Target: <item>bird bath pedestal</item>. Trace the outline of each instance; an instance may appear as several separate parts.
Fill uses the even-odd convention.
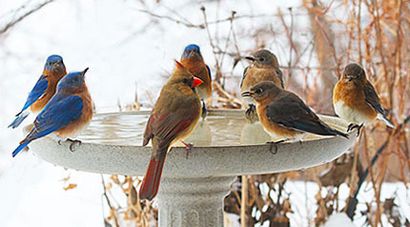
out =
[[[277,144],[277,149],[272,150],[270,144],[265,143],[270,139],[258,123],[254,124],[245,123],[243,111],[210,111],[206,121],[198,123],[198,127],[187,141],[194,143],[194,147],[187,158],[184,147],[174,147],[168,155],[164,169],[159,193],[157,197],[159,208],[159,226],[176,226],[180,227],[197,226],[223,226],[223,198],[229,191],[231,183],[237,175],[250,175],[272,173],[303,169],[330,162],[345,152],[356,140],[355,132],[350,133],[350,139],[339,137],[313,137],[301,142]],[[83,143],[72,152],[69,149],[69,143],[65,142],[60,145],[54,140],[47,138],[33,142],[30,148],[41,158],[47,161],[67,168],[90,172],[136,176],[144,175],[151,153],[151,147],[141,147],[142,135],[150,112],[139,112],[104,114],[97,114],[88,128],[80,137]],[[346,122],[334,117],[320,116],[323,120],[333,127],[342,130],[346,130]]]

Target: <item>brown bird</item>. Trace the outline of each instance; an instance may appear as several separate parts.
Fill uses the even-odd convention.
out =
[[[176,60],[176,67],[172,75],[162,89],[159,97],[153,109],[145,130],[144,135],[143,146],[146,146],[151,139],[152,143],[152,155],[144,178],[140,190],[140,198],[150,200],[154,198],[158,191],[163,167],[167,152],[172,145],[178,141],[181,141],[189,135],[195,127],[201,114],[201,104],[200,99],[194,88],[201,84],[202,80],[194,76],[180,63]],[[192,145],[184,143],[189,150]]]
[[[195,44],[191,44],[186,46],[180,60],[184,67],[188,69],[191,73],[203,81],[203,83],[196,88],[196,90],[202,101],[202,118],[205,118],[207,110],[205,104],[205,100],[212,95],[212,85],[211,72],[209,66],[205,64],[204,60],[201,53],[199,46]]]
[[[242,93],[242,96],[251,97],[256,101],[256,107],[258,116],[266,132],[275,137],[279,137],[284,138],[281,142],[288,140],[300,140],[305,132],[327,136],[341,136],[348,138],[347,134],[341,132],[330,127],[320,119],[298,96],[291,92],[281,89],[272,81],[264,81],[266,82],[261,82],[251,88],[249,92]]]
[[[276,56],[268,50],[263,49],[256,52],[245,58],[253,62],[249,66],[245,68],[240,86],[242,93],[249,91],[251,87],[262,81],[271,81],[275,83],[279,87],[284,88],[283,77],[282,71],[279,68],[279,64]],[[249,103],[249,107],[246,112],[247,119],[252,119],[252,115],[255,111],[255,107],[254,103],[252,99],[245,99]]]
[[[362,126],[371,122],[377,118],[383,120],[387,126],[394,128],[394,126],[388,118],[385,109],[381,106],[379,98],[372,84],[367,79],[364,69],[359,65],[355,63],[351,63],[346,66],[342,76],[335,86],[333,93],[333,103],[336,114],[349,123],[348,132],[355,128],[358,128],[358,135]]]

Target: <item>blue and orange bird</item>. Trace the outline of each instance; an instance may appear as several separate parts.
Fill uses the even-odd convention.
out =
[[[388,127],[395,128],[391,121],[387,118],[387,114],[385,110],[380,104],[380,100],[372,84],[367,79],[364,69],[359,65],[355,63],[351,63],[346,66],[340,79],[335,86],[333,92],[333,103],[336,114],[349,123],[348,131],[350,131],[357,127],[359,133],[362,126],[372,122],[377,118],[383,120]]]
[[[27,99],[21,111],[16,115],[15,120],[7,127],[15,128],[19,126],[29,114],[29,109],[35,113],[41,111],[53,96],[55,93],[57,84],[63,76],[67,74],[65,65],[64,65],[62,57],[58,55],[52,55],[47,58],[42,74],[33,88],[29,94]]]
[[[282,138],[284,139],[277,142],[288,141],[286,140],[300,141],[305,133],[310,133],[325,136],[340,136],[348,138],[348,135],[332,128],[325,123],[295,94],[280,88],[273,81],[265,81],[257,84],[250,89],[250,91],[242,93],[242,96],[246,97],[250,97],[254,99],[256,103],[256,108],[259,119],[264,128],[267,133],[276,138]]]
[[[85,74],[89,68],[87,68],[81,72],[73,72],[66,75],[57,85],[57,92],[50,100],[36,118],[34,122],[34,126],[25,138],[21,141],[19,146],[13,151],[12,156],[14,157],[32,141],[53,133],[61,139],[66,139],[72,142],[70,149],[72,151],[72,145],[79,141],[70,139],[69,137],[76,136],[90,121],[93,115],[92,104],[92,100],[85,82]]]
[[[195,44],[191,44],[186,46],[179,62],[194,75],[204,82],[196,88],[197,92],[200,97],[202,101],[202,118],[204,119],[206,115],[206,109],[205,100],[212,95],[212,83],[211,72],[209,66],[205,63],[200,50],[199,46]]]
[[[252,62],[244,71],[242,80],[240,85],[241,93],[247,92],[254,86],[258,83],[264,81],[271,81],[275,83],[279,88],[284,88],[283,74],[279,67],[279,63],[277,57],[270,51],[265,49],[261,49],[253,53],[250,56],[244,57],[248,60]],[[246,112],[247,119],[251,119],[256,111],[253,99],[245,97],[245,101],[247,101],[249,106]]]

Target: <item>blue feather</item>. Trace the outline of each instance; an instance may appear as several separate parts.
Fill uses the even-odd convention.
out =
[[[16,149],[13,153],[13,157],[16,155],[26,146],[32,141],[45,136],[60,129],[65,127],[74,121],[80,118],[81,114],[82,114],[83,104],[81,97],[77,96],[67,96],[63,94],[56,94],[48,103],[44,108],[39,114],[36,119],[34,123],[34,127],[31,131],[27,136]]]
[[[10,127],[14,129],[15,128],[19,126],[26,118],[29,114],[29,112],[22,112],[18,114],[14,120],[8,127],[10,128]]]
[[[12,157],[14,157],[29,144],[29,142],[25,142],[21,144],[12,152]]]
[[[17,114],[15,119],[14,120],[8,127],[15,128],[19,126],[29,114],[24,112],[28,108],[40,98],[45,92],[48,86],[48,81],[44,75],[42,75],[37,82],[29,94],[29,95],[21,111]]]
[[[25,104],[23,107],[21,112],[20,113],[27,109],[29,107],[41,97],[45,92],[48,86],[48,81],[44,75],[42,75],[37,82],[29,94],[29,95]]]

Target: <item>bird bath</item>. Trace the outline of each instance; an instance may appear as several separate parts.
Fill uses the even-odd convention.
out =
[[[194,147],[187,158],[184,147],[175,147],[169,153],[165,164],[158,196],[159,214],[159,226],[223,226],[223,197],[228,193],[231,183],[236,176],[274,173],[308,168],[329,162],[341,155],[352,146],[356,138],[356,132],[350,132],[350,139],[339,137],[310,137],[301,142],[278,144],[273,153],[270,145],[265,143],[269,138],[259,123],[250,124],[245,121],[243,111],[231,110],[215,110],[208,113],[207,121],[198,123],[198,127],[187,141],[194,143]],[[30,147],[39,157],[47,161],[67,168],[96,173],[128,175],[133,176],[141,176],[145,174],[146,167],[151,155],[151,148],[141,146],[146,122],[149,116],[149,111],[97,114],[89,126],[80,137],[83,143],[72,152],[69,149],[70,143],[66,142],[60,145],[54,140],[47,138],[33,142]],[[326,116],[320,117],[332,127],[345,131],[348,124],[338,118]]]

